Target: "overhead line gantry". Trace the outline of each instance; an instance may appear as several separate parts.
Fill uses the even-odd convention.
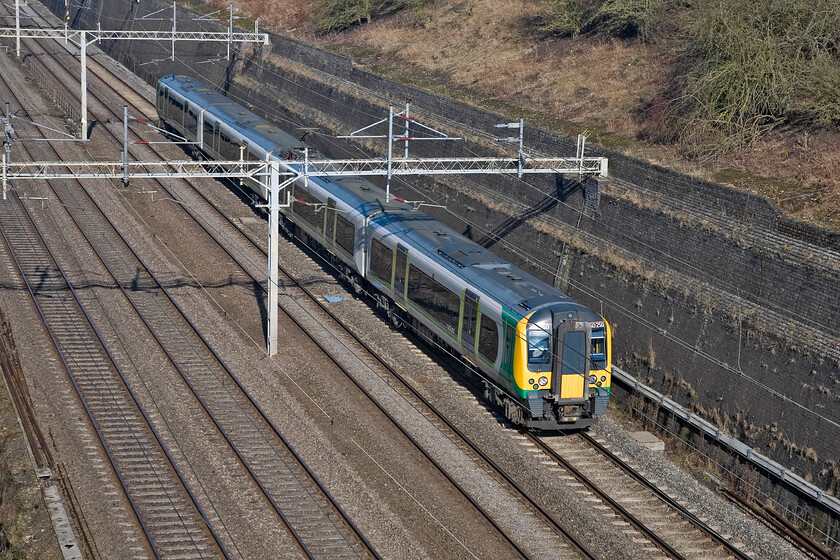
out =
[[[497,141],[519,141],[518,158],[475,157],[469,158],[430,158],[408,157],[408,141],[428,139],[457,140],[410,118],[408,104],[403,113],[396,113],[390,108],[388,117],[352,133],[348,137],[388,138],[387,158],[329,160],[325,159],[309,159],[308,149],[304,153],[304,160],[289,162],[267,161],[238,160],[224,161],[168,161],[146,162],[128,161],[128,112],[124,107],[124,147],[121,161],[105,162],[10,162],[7,151],[3,150],[0,171],[4,200],[9,181],[25,180],[88,179],[120,179],[126,186],[130,179],[227,178],[254,179],[266,186],[269,231],[268,272],[268,306],[267,351],[270,356],[277,352],[278,269],[280,191],[300,179],[305,181],[317,177],[384,176],[390,188],[391,176],[477,174],[502,174],[522,176],[526,174],[563,174],[607,178],[607,158],[584,156],[583,139],[579,138],[577,156],[564,158],[530,157],[523,149],[524,121],[497,125],[497,128],[518,129],[518,137],[498,138]],[[28,38],[78,41],[82,65],[81,80],[82,102],[81,133],[83,141],[87,139],[86,47],[101,39],[118,40],[125,39],[167,40],[176,41],[232,41],[268,44],[267,34],[253,33],[232,33],[232,23],[228,33],[214,32],[177,32],[174,24],[171,32],[153,31],[66,30],[20,28],[18,17],[16,28],[0,28],[0,37]],[[394,142],[405,142],[404,158],[394,158]],[[401,134],[394,134],[394,117],[404,120],[406,130]],[[388,134],[372,135],[369,130],[387,121]],[[410,134],[410,124],[433,136],[425,138]],[[13,135],[9,125],[4,144],[10,146]],[[285,206],[292,203],[287,190]],[[6,116],[4,125],[10,124],[12,116]],[[414,203],[395,197],[398,202]],[[389,188],[386,192],[386,200],[391,197]]]
[[[258,23],[255,22],[255,32],[233,32],[233,13],[231,9],[230,26],[227,32],[191,31],[177,31],[175,12],[175,6],[173,2],[173,26],[171,31],[115,30],[80,30],[25,28],[20,27],[20,7],[19,0],[15,0],[15,28],[0,28],[0,38],[16,38],[16,55],[20,58],[20,42],[22,38],[55,40],[69,42],[79,49],[81,66],[80,83],[81,91],[80,134],[81,140],[88,140],[87,95],[87,47],[101,40],[133,40],[172,41],[172,60],[174,60],[175,41],[204,42],[227,42],[229,56],[231,42],[268,44],[268,34],[258,32]]]

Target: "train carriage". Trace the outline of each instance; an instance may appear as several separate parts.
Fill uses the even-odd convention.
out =
[[[320,252],[360,291],[367,291],[396,323],[407,323],[430,334],[475,366],[485,380],[485,395],[514,422],[527,427],[547,430],[584,428],[605,411],[609,397],[611,336],[609,324],[598,314],[418,210],[397,201],[385,202],[383,191],[362,177],[301,179],[292,186],[293,207],[282,210],[286,226]],[[199,82],[186,76],[170,75],[158,82],[157,109],[164,123],[199,145],[203,153],[215,159],[273,159],[289,170],[300,170],[304,143]],[[265,185],[248,182],[256,197],[266,199]]]

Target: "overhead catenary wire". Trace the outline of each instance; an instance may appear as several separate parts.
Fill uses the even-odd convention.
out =
[[[778,398],[791,403],[810,414],[836,427],[840,427],[837,422],[795,399],[776,390],[766,384],[704,351],[696,349],[695,345],[662,329],[631,308],[604,296],[596,290],[574,279],[569,279],[570,283],[583,292],[607,303],[623,315],[686,349],[690,349],[700,357],[723,369],[744,379]],[[684,259],[670,254],[614,226],[598,224],[626,237],[637,245],[641,245],[696,272],[711,279],[717,279]],[[478,231],[488,234],[492,232],[441,204],[441,200],[431,197],[402,178],[396,178],[406,187],[435,204],[444,206],[444,211]],[[497,240],[507,249],[525,258],[543,270],[550,273],[553,268],[539,256],[529,253],[518,246],[514,246],[502,239]],[[581,210],[560,199],[550,192],[544,192],[523,178],[513,179],[566,207],[581,213]],[[263,72],[267,72],[280,79],[292,82],[290,78],[255,60],[249,59],[249,63],[257,65]],[[488,140],[492,139],[491,133],[470,129],[471,133]],[[365,149],[358,144],[354,146],[357,151],[369,157]],[[502,196],[504,202],[511,204],[518,202],[511,198]],[[306,88],[313,95],[326,98],[320,92]],[[329,136],[322,135],[323,139],[329,143],[333,143]],[[382,102],[388,102],[384,96],[378,96]],[[794,311],[790,311],[793,316],[799,315]],[[725,287],[728,283],[723,279],[722,283]],[[468,146],[467,151],[474,153]],[[331,98],[332,104],[337,101]],[[370,117],[377,116],[370,113]]]
[[[630,308],[603,296],[598,291],[572,279],[568,281],[578,289],[612,305],[615,310],[659,335],[664,334],[661,329]],[[598,224],[627,238],[633,242],[684,266],[700,275],[715,279],[718,284],[727,285],[726,281],[717,278],[679,257],[668,253],[641,240],[618,228],[607,224]],[[550,273],[553,267],[539,257],[512,245],[503,239],[498,239],[498,242],[516,254],[526,258],[540,269]],[[730,372],[743,377],[772,392],[772,389],[706,353],[698,352],[699,356]],[[237,55],[248,62],[279,79],[291,82],[291,79],[236,49]],[[447,208],[443,209],[447,213],[478,231],[488,234],[493,233]],[[555,199],[557,203],[580,212],[580,210],[559,199],[552,193],[546,193],[523,179],[515,179],[547,197]],[[269,118],[276,122],[286,122],[297,125],[303,125],[303,123],[270,111]],[[801,407],[820,418],[835,423],[795,400],[779,393],[774,394]],[[685,348],[694,348],[693,344],[678,337],[665,333],[669,339]],[[400,178],[397,179],[418,194],[435,203],[440,203]],[[469,130],[477,137],[487,140],[491,138],[490,134],[463,126]],[[337,145],[329,134],[319,134],[320,139],[328,144]],[[304,88],[315,96],[324,97],[321,93],[309,88]],[[387,102],[386,97],[367,91],[374,97]],[[331,77],[331,79],[343,81],[357,89],[357,86],[339,78]],[[792,316],[805,318],[791,310],[787,310]],[[189,66],[188,62],[176,57],[176,60]],[[358,145],[354,148],[364,153],[362,147]],[[207,80],[212,82],[212,76],[207,76]],[[377,116],[369,113],[370,118]],[[236,96],[228,95],[235,100]],[[193,71],[198,69],[193,65]],[[334,104],[335,99],[329,99]],[[353,108],[358,112],[358,106]],[[439,117],[438,120],[447,120]]]

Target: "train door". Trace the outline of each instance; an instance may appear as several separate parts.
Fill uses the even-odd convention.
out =
[[[157,106],[158,114],[166,119],[168,112],[168,89],[161,86],[158,91]]]
[[[405,298],[406,279],[408,264],[408,249],[398,243],[396,253],[396,264],[394,272],[394,299],[398,302],[403,302]]]
[[[190,133],[189,138],[195,140],[198,135],[198,116],[195,110],[187,103],[185,106],[184,127],[186,131]]]
[[[333,252],[336,216],[336,202],[333,198],[328,198],[326,208],[326,220],[325,231],[326,247],[332,252]]]
[[[211,139],[211,143],[212,149],[214,153],[219,154],[220,152],[219,137],[220,139],[220,129],[219,122],[215,122],[213,125],[213,135]]]
[[[196,140],[200,146],[204,146],[204,118],[205,110],[203,107],[199,112],[198,116]]]
[[[513,366],[515,342],[517,324],[517,320],[505,311],[502,318],[503,328],[503,351],[502,360],[500,368],[500,375],[511,383],[512,387],[514,383],[513,378]]]
[[[202,109],[202,122],[203,124],[201,140],[202,144],[202,149],[209,154],[213,152],[214,126],[212,119],[208,119],[206,112]]]
[[[553,388],[558,395],[560,404],[572,404],[585,402],[588,398],[589,388],[588,378],[589,374],[589,357],[588,353],[590,333],[588,323],[575,321],[560,321],[555,331],[555,345],[553,369],[555,384]]]
[[[464,293],[461,333],[461,343],[468,357],[472,357],[475,353],[475,349],[477,326],[477,322],[479,307],[479,297],[467,289]]]

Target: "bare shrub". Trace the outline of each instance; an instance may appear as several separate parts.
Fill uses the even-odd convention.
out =
[[[539,29],[544,33],[562,36],[575,36],[581,33],[590,22],[597,12],[604,0],[550,0],[543,15],[543,22]]]
[[[314,12],[314,19],[317,29],[323,32],[343,30],[353,25],[368,22],[374,17],[387,15],[408,8],[420,8],[427,2],[424,0],[320,0]]]
[[[622,38],[637,37],[648,41],[660,23],[662,11],[665,2],[661,0],[605,0],[598,10],[593,19],[593,26],[609,36]]]
[[[840,37],[840,4],[811,0],[723,0],[719,2],[695,4],[685,27],[685,41],[682,47],[682,62],[685,84],[669,111],[679,125],[674,132],[677,138],[698,153],[732,151],[742,147],[783,123],[798,119],[823,122],[839,122],[837,91],[839,62],[837,56],[837,42]]]
[[[574,36],[590,31],[604,34],[611,37],[622,38],[638,37],[647,40],[657,27],[661,17],[664,0],[549,0],[543,15],[543,22],[539,29],[545,33],[562,36]]]

